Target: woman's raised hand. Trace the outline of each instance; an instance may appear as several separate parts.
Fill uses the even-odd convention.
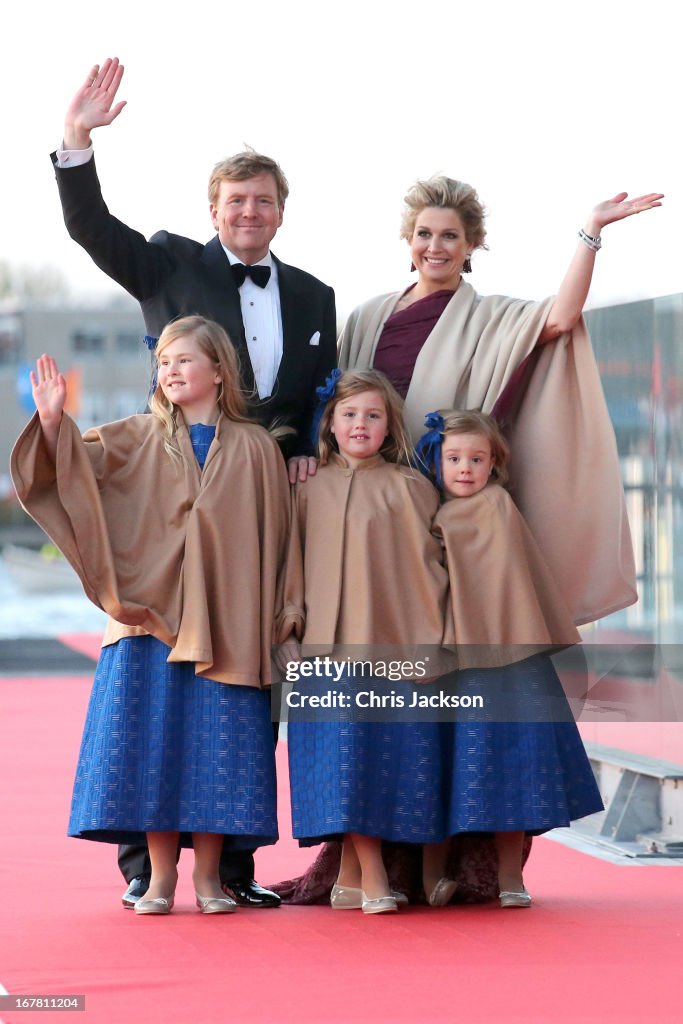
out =
[[[588,234],[599,235],[601,230],[607,225],[614,222],[662,205],[661,201],[663,194],[651,193],[631,199],[628,198],[628,193],[622,191],[610,199],[598,204],[593,210],[588,222],[592,229]]]
[[[554,340],[562,334],[572,330],[579,320],[589,292],[595,261],[596,254],[600,247],[599,238],[604,227],[614,222],[660,206],[664,194],[650,193],[630,200],[626,192],[622,192],[595,206],[585,224],[573,258],[558,291],[538,341],[539,345]]]
[[[55,360],[51,357],[44,354],[37,359],[36,372],[31,371],[32,394],[42,426],[58,426],[61,419],[66,399],[66,383],[64,377],[58,370]]]
[[[94,65],[68,107],[65,118],[64,141],[64,149],[86,149],[90,144],[90,132],[94,128],[110,124],[119,114],[125,105],[125,101],[114,102],[124,71],[117,58],[108,58],[102,66]]]

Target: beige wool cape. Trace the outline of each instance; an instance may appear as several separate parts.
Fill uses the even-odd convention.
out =
[[[441,545],[430,530],[440,499],[432,484],[416,470],[385,461],[379,454],[352,470],[341,456],[335,454],[315,475],[293,489],[292,531],[286,577],[286,593],[280,633],[283,641],[292,630],[302,642],[302,655],[346,652],[349,657],[408,657],[421,645],[437,652],[442,640],[448,578],[442,563]]]
[[[468,283],[462,281],[418,355],[404,407],[405,420],[414,443],[424,431],[424,417],[428,412],[455,408],[491,411],[518,369],[532,352],[530,378],[505,429],[512,448],[510,489],[549,566],[576,624],[592,621],[637,601],[634,562],[614,435],[584,321],[554,342],[536,346],[554,299],[538,303],[497,296],[480,297]],[[371,368],[382,328],[403,293],[397,292],[372,298],[351,314],[339,341],[339,364],[342,369]]]
[[[154,415],[139,415],[91,429],[83,437],[67,414],[62,419],[54,464],[47,453],[38,416],[32,418],[15,445],[11,458],[12,479],[24,508],[60,548],[81,579],[87,596],[111,616],[103,641],[103,647],[124,637],[151,634],[172,648],[168,662],[195,662],[195,673],[221,682],[259,687],[270,684],[270,659],[279,571],[284,564],[289,523],[289,490],[284,463],[275,442],[262,427],[220,419],[202,472],[182,417],[178,412],[177,438],[184,458],[179,466],[164,449],[161,423]]]
[[[580,642],[580,636],[548,567],[531,533],[508,493],[498,484],[490,483],[481,492],[466,498],[451,498],[438,510],[432,530],[444,546],[450,585],[444,644],[456,644],[458,668],[480,668],[495,667],[522,660],[540,652],[557,650]]]

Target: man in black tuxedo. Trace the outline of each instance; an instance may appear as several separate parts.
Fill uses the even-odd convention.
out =
[[[276,162],[250,150],[217,164],[209,182],[210,213],[217,235],[206,244],[161,230],[149,240],[111,215],[103,200],[94,162],[90,132],[115,120],[126,102],[115,102],[124,69],[116,59],[94,66],[67,110],[62,148],[52,155],[67,229],[98,266],[139,301],[149,337],[158,338],[168,321],[190,314],[200,314],[223,325],[239,353],[244,390],[254,395],[250,408],[255,419],[267,426],[275,423],[292,427],[297,432],[283,442],[292,482],[316,471],[309,439],[309,428],[316,401],[315,391],[336,364],[336,322],[333,290],[312,276],[280,262],[270,252],[270,243],[281,223],[289,185]],[[253,853],[223,854],[219,870],[226,890],[242,905],[256,907],[279,906],[279,897],[254,882]],[[130,885],[122,900],[130,908],[146,890],[150,869],[146,847],[120,847],[118,864]]]

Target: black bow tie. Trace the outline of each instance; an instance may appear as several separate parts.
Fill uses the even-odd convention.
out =
[[[243,284],[246,277],[250,277],[255,284],[264,289],[269,280],[271,273],[271,268],[263,265],[246,266],[241,263],[236,263],[231,265],[232,272],[238,288]]]

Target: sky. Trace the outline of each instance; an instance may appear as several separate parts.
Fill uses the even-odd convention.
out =
[[[410,282],[408,246],[398,238],[403,195],[415,179],[442,172],[473,184],[488,211],[488,252],[477,252],[470,281],[479,292],[540,298],[556,291],[576,244],[576,233],[594,204],[623,190],[634,196],[655,190],[666,193],[663,208],[606,228],[588,307],[683,291],[681,263],[674,241],[682,237],[679,33],[672,22],[676,5],[666,0],[637,4],[627,0],[575,0],[563,6],[535,0],[407,3],[349,0],[336,6],[305,0],[243,2],[196,0],[182,7],[150,0],[122,0],[108,8],[71,0],[56,5],[42,1],[14,8],[0,44],[0,89],[5,150],[0,217],[0,259],[21,267],[59,267],[76,298],[119,293],[65,233],[48,153],[60,142],[65,108],[93,64],[118,55],[126,69],[119,95],[129,103],[114,124],[93,134],[103,193],[112,212],[147,236],[162,228],[206,241],[212,236],[205,185],[214,162],[249,145],[279,160],[292,189],[273,250],[284,261],[306,269],[336,288],[340,317],[371,295],[404,287]]]

